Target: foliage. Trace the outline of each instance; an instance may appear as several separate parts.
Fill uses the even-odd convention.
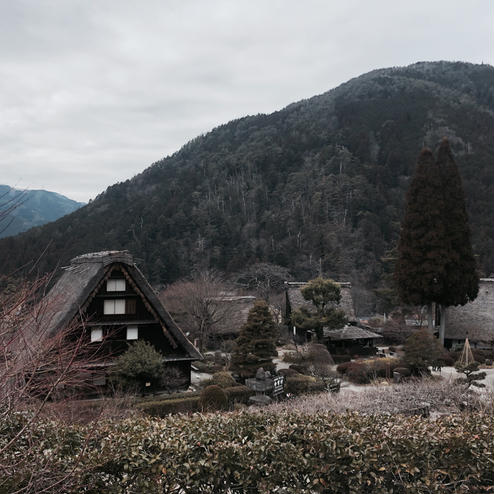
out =
[[[231,309],[228,304],[222,303],[221,298],[228,286],[218,274],[211,271],[202,271],[189,280],[180,280],[167,287],[160,295],[161,300],[184,332],[189,333],[199,340],[199,350],[203,351],[206,347],[210,338],[214,333],[219,324],[231,317]]]
[[[209,382],[212,385],[216,385],[222,388],[226,388],[235,386],[237,384],[235,380],[232,376],[230,372],[224,371],[214,373]]]
[[[86,441],[87,429],[83,427],[64,427],[57,423],[38,422],[33,433],[35,448],[29,455],[25,455],[27,442],[19,445],[15,461],[17,468],[11,476],[5,469],[0,472],[0,490],[11,493],[24,487],[35,470],[46,464],[46,458],[53,458],[50,473],[55,477],[70,470],[76,472],[73,481],[63,492],[112,493],[129,492],[170,493],[255,493],[284,492],[288,494],[331,493],[409,493],[424,494],[432,492],[451,494],[462,491],[485,492],[493,483],[491,447],[494,436],[494,416],[485,414],[454,415],[439,417],[435,421],[403,416],[288,412],[267,412],[253,413],[176,415],[161,419],[139,418],[116,422],[102,422],[93,427],[90,440]],[[19,425],[2,423],[0,438],[2,444],[11,438]],[[3,466],[14,459],[3,458]],[[61,492],[56,487],[46,492]],[[46,486],[39,483],[38,493]]]
[[[334,307],[341,301],[341,290],[338,284],[330,279],[325,279],[319,277],[310,281],[300,290],[305,300],[312,302],[315,310],[310,309],[303,307],[292,312],[291,317],[291,321],[292,325],[305,330],[314,330],[321,341],[323,334],[323,328],[336,329],[341,328],[346,322],[346,318],[343,311]]]
[[[318,379],[312,376],[298,374],[300,375],[288,376],[285,379],[285,392],[292,395],[298,395],[323,391],[325,388],[325,383],[320,379]]]
[[[239,376],[243,379],[255,376],[257,370],[261,367],[266,371],[274,371],[275,367],[271,357],[278,355],[275,346],[278,331],[268,306],[265,301],[257,301],[249,312],[247,321],[236,340],[234,349],[231,358],[231,372]]]
[[[169,414],[195,412],[199,410],[199,395],[191,393],[191,396],[187,397],[173,398],[161,400],[144,402],[136,405],[138,409],[152,416],[163,417]]]
[[[167,284],[191,274],[191,270],[216,269],[231,276],[260,261],[288,268],[295,279],[310,279],[321,272],[334,279],[350,279],[353,285],[371,290],[380,284],[383,257],[395,245],[403,212],[404,198],[419,144],[434,146],[446,134],[461,167],[476,256],[483,276],[494,272],[494,241],[492,237],[494,183],[492,161],[494,141],[485,138],[493,133],[493,68],[487,64],[436,62],[372,71],[318,97],[298,102],[270,115],[257,115],[232,121],[186,144],[180,151],[160,161],[132,179],[110,187],[88,205],[60,220],[0,242],[1,273],[10,273],[39,257],[39,245],[51,245],[32,272],[46,272],[80,254],[112,248],[127,249],[138,258],[145,275],[155,284]]]
[[[432,366],[436,367],[441,365],[441,358],[444,352],[439,340],[432,335],[427,329],[423,328],[418,330],[407,339],[403,349],[405,354],[403,358],[404,363],[411,368],[414,374],[428,373],[428,368]]]
[[[228,397],[226,393],[220,386],[214,385],[210,385],[202,390],[199,401],[200,406],[202,411],[209,411],[226,410],[228,405]]]
[[[126,352],[116,358],[110,372],[110,377],[115,384],[125,390],[131,391],[140,390],[142,391],[146,389],[146,383],[150,384],[149,388],[152,389],[158,388],[165,384],[166,371],[163,357],[160,352],[155,349],[153,345],[148,342],[140,340],[131,344]]]
[[[398,257],[395,269],[395,275],[400,296],[404,303],[414,305],[428,305],[431,311],[432,302],[439,303],[441,310],[441,318],[440,341],[444,344],[445,313],[442,308],[453,305],[463,305],[477,297],[479,280],[472,248],[464,195],[461,179],[451,151],[448,139],[444,137],[439,148],[436,164],[432,152],[428,149],[424,149],[419,158],[415,173],[407,195],[407,203],[398,246]]]
[[[467,389],[471,386],[482,388],[485,387],[485,383],[478,382],[486,378],[486,372],[479,372],[479,363],[474,361],[466,365],[462,365],[459,361],[455,366],[456,370],[466,376],[463,378],[458,378],[457,381],[460,384],[466,384]]]

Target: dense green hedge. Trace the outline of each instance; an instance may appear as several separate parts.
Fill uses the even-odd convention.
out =
[[[175,398],[173,394],[171,398],[160,400],[142,402],[137,405],[137,408],[152,416],[159,417],[164,417],[169,414],[180,413],[187,413],[201,411],[200,400],[200,393],[188,393],[189,396],[183,393],[179,397]],[[228,406],[232,409],[235,403],[248,403],[248,398],[255,393],[247,386],[241,385],[229,387],[223,389],[226,394],[228,399]]]
[[[16,451],[0,459],[3,466],[15,463],[14,474],[0,469],[0,492],[11,492],[33,481],[38,472],[53,470],[50,481],[71,473],[70,482],[63,492],[110,493],[130,492],[163,493],[262,493],[307,494],[311,493],[340,494],[405,494],[487,492],[494,483],[492,464],[494,420],[492,416],[477,414],[443,417],[433,420],[415,417],[283,413],[231,413],[215,414],[173,415],[165,419],[137,418],[114,423],[101,423],[96,426],[67,428],[55,423],[37,423],[17,443]],[[0,446],[6,444],[21,428],[12,422],[6,426],[0,423]],[[46,492],[62,492],[59,485]],[[38,492],[46,486],[40,481],[37,486]]]

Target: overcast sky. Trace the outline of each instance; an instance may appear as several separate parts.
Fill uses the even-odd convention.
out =
[[[198,0],[116,1],[94,0],[0,0],[0,182],[20,188],[51,190],[85,202],[114,183],[128,179],[198,135],[232,119],[251,114],[272,112],[300,99],[322,93],[351,78],[377,68],[405,65],[424,60],[455,60],[493,64],[493,0],[418,0],[405,2],[394,0]]]

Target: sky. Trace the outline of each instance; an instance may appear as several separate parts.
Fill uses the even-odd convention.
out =
[[[410,2],[391,0],[141,0],[0,0],[0,182],[21,189],[44,189],[60,193],[76,200],[86,202],[113,184],[131,178],[155,162],[176,151],[189,140],[235,118],[278,110],[293,102],[324,92],[350,79],[377,68],[407,65],[418,61],[451,60],[493,64],[494,1],[490,0],[417,0]]]

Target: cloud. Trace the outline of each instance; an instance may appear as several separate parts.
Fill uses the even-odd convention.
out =
[[[74,199],[88,201],[114,182],[128,179],[162,157],[179,149],[186,141],[218,125],[247,114],[275,111],[290,103],[317,94],[372,69],[418,61],[444,59],[492,63],[492,2],[474,1],[399,2],[388,0],[335,2],[282,0],[235,2],[225,0],[193,1],[97,1],[36,0],[11,2],[0,0],[0,143],[2,147],[0,166],[5,183],[60,192]]]

